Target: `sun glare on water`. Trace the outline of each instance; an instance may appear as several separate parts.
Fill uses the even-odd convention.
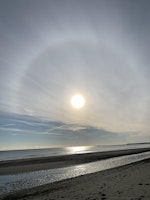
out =
[[[72,96],[71,100],[71,104],[74,108],[78,109],[82,108],[85,104],[85,100],[83,96],[79,94],[76,94]]]
[[[78,153],[83,153],[87,150],[89,150],[89,147],[87,146],[76,146],[72,147],[68,147],[65,149],[69,150],[67,151],[73,154]]]
[[[83,146],[75,146],[77,147],[72,147],[73,151],[76,152],[84,151],[86,148]]]

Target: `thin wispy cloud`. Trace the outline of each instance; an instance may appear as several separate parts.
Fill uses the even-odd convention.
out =
[[[99,1],[95,0],[91,1],[72,1],[68,0],[60,1],[34,0],[30,2],[14,0],[9,2],[7,1],[0,1],[0,112],[0,141],[3,143],[10,139],[5,136],[4,132],[22,132],[32,133],[30,138],[18,136],[18,141],[12,140],[14,144],[23,140],[27,143],[30,139],[37,146],[35,143],[43,142],[43,146],[60,145],[68,145],[75,141],[79,144],[92,144],[106,142],[106,139],[102,140],[99,136],[107,138],[108,143],[120,143],[128,140],[125,135],[127,134],[131,136],[133,142],[149,140],[150,131],[149,127],[150,115],[150,96],[149,89],[150,81],[149,77],[150,73],[149,61],[150,43],[149,37],[150,33],[150,11],[149,13],[150,4],[147,0],[139,1],[123,0]],[[70,101],[72,96],[79,92],[85,99],[85,106],[78,111],[72,107]],[[38,134],[38,139],[32,136]],[[133,134],[138,132],[138,136]]]

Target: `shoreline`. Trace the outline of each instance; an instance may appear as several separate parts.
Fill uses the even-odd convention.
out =
[[[0,197],[0,200],[13,200],[11,199],[20,200],[48,200],[46,199],[60,200],[64,199],[65,200],[75,199],[82,200],[122,200],[126,199],[139,200],[150,200],[150,159],[144,159],[146,160],[139,161],[134,163],[119,167],[103,171],[85,175],[69,179],[64,180],[57,182],[44,185],[29,189],[27,189],[8,195],[9,196]]]
[[[102,152],[88,153],[80,154],[66,155],[47,157],[34,158],[24,159],[12,160],[4,161],[0,161],[0,175],[18,174],[21,173],[36,171],[49,169],[62,168],[80,164],[87,163],[88,163],[101,160],[110,158],[122,156],[135,154],[150,151],[150,148],[142,148],[140,149],[132,149],[122,150],[108,151]]]

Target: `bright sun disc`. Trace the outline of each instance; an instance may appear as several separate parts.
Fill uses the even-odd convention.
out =
[[[73,96],[72,95],[71,102],[71,103],[73,107],[78,109],[83,107],[85,103],[85,100],[83,96],[81,95],[77,94]]]

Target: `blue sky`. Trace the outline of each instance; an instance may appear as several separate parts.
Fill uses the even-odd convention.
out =
[[[150,141],[150,130],[149,126],[150,114],[150,99],[149,88],[150,82],[149,78],[150,72],[149,62],[150,42],[149,38],[150,32],[150,4],[148,0],[136,0],[131,1],[117,0],[70,1],[62,0],[53,1],[45,0],[1,0],[0,3],[0,149],[41,148],[45,147],[62,146],[104,144],[112,144],[134,142],[141,142]],[[83,109],[77,110],[71,107],[70,101],[72,94],[80,93],[86,98],[86,103]]]

